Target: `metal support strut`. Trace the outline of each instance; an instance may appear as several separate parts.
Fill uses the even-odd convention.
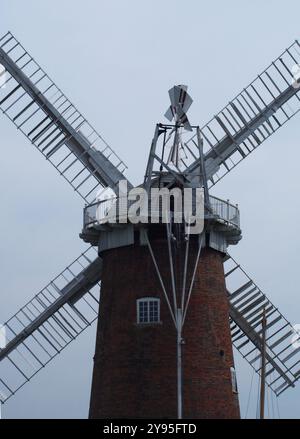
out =
[[[181,300],[181,307],[178,307],[177,302],[177,295],[174,271],[174,264],[172,255],[171,240],[171,235],[170,224],[167,223],[167,235],[169,254],[170,270],[171,276],[173,307],[167,292],[163,278],[160,272],[158,264],[156,259],[146,230],[143,231],[148,248],[165,297],[171,317],[175,326],[177,338],[177,415],[178,419],[182,419],[183,413],[183,391],[182,356],[182,346],[183,342],[182,333],[186,316],[195,279],[197,269],[199,262],[203,240],[204,233],[201,234],[199,238],[199,248],[197,254],[190,285],[189,285],[187,298],[185,301],[185,292],[187,280],[187,267],[189,244],[189,235],[187,235],[184,268],[183,284]]]

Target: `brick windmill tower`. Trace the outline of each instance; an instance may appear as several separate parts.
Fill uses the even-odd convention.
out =
[[[169,91],[171,106],[166,114],[170,124],[157,124],[151,147],[144,180],[136,189],[124,175],[126,166],[10,32],[0,39],[0,108],[18,128],[85,200],[84,223],[81,238],[92,245],[7,321],[1,329],[0,364],[0,401],[4,403],[8,399],[55,357],[94,321],[98,321],[90,410],[90,418],[236,418],[240,417],[232,347],[236,348],[257,372],[261,373],[261,352],[264,352],[264,367],[267,383],[277,396],[294,385],[300,376],[300,349],[294,347],[299,338],[288,322],[239,265],[228,255],[228,247],[238,243],[241,237],[238,207],[209,194],[210,188],[300,110],[299,85],[294,69],[300,57],[298,41],[292,45],[206,125],[202,128],[190,124],[186,114],[192,102],[185,86],[176,86]],[[108,199],[99,194],[101,188],[109,188],[114,196]],[[262,317],[267,321],[262,338]]]
[[[143,185],[139,189],[139,202],[134,206],[123,193],[117,200],[113,213],[104,207],[112,200],[98,200],[96,216],[100,226],[86,227],[82,237],[94,245],[99,242],[99,255],[103,259],[101,301],[94,368],[90,417],[167,418],[239,418],[237,393],[232,382],[233,358],[229,318],[229,303],[226,290],[223,263],[228,245],[237,243],[241,237],[238,208],[209,195],[203,157],[203,144],[199,128],[190,126],[186,113],[192,102],[185,86],[176,86],[169,91],[171,105],[166,115],[175,125],[158,124],[155,131]],[[185,147],[183,139],[185,132],[194,134],[193,148]],[[191,156],[198,159],[198,165],[191,173],[186,168]],[[86,218],[93,218],[92,206],[86,208]],[[123,198],[129,206],[129,213],[124,208]],[[139,215],[130,216],[139,208]],[[189,214],[193,216],[193,221],[187,221]]]

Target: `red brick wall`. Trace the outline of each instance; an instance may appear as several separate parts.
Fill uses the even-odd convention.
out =
[[[147,247],[132,246],[107,251],[104,255],[104,261],[101,294],[101,302],[98,325],[90,411],[90,418],[177,418],[176,330],[172,321]],[[209,249],[202,253],[184,329],[183,362],[183,417],[188,418],[235,418],[239,416],[238,397],[232,393],[230,370],[233,360],[229,326],[228,305],[225,288],[222,258],[220,253]],[[159,297],[161,301],[161,324],[146,326],[136,325],[136,299],[147,296]],[[153,247],[158,260],[160,269],[170,294],[170,268],[166,241],[155,240]],[[182,282],[183,250],[177,252],[176,266],[177,284]],[[196,255],[196,248],[192,244],[188,276],[190,279]]]

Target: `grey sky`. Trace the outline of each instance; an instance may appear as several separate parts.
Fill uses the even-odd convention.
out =
[[[128,175],[134,183],[139,183],[143,175],[155,123],[160,122],[169,103],[167,93],[169,87],[179,83],[188,84],[194,102],[189,113],[191,122],[202,125],[244,87],[290,44],[299,36],[299,21],[300,5],[298,0],[232,0],[211,2],[198,0],[179,1],[97,0],[42,0],[0,0],[0,34],[11,30],[72,101],[129,165]],[[7,319],[85,248],[79,237],[83,206],[81,200],[4,116],[0,116],[0,181],[2,213],[0,219],[0,265],[1,293],[0,322]],[[300,215],[299,187],[300,133],[300,115],[291,121],[214,188],[214,195],[239,203],[244,237],[240,244],[229,250],[292,324],[300,322],[299,273],[298,265],[300,244],[297,227]],[[95,331],[93,326],[3,407],[4,416],[12,418],[63,417],[87,417]],[[281,416],[299,418],[300,382],[296,390],[288,390],[279,400]],[[236,355],[241,406],[244,417],[252,373],[245,362]],[[255,415],[256,393],[251,398],[250,415]]]

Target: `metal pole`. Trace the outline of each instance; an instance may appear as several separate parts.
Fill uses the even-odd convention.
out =
[[[177,309],[177,392],[178,412],[178,419],[182,419],[182,309],[178,308],[180,309]]]
[[[171,221],[171,218],[169,217],[167,223],[166,222],[167,234],[168,250],[169,254],[169,258],[171,275],[171,280],[173,296],[173,300],[174,312],[175,313],[177,309],[177,302],[176,291],[175,276],[174,269],[172,252],[171,241],[171,229],[170,225]]]
[[[149,193],[150,188],[151,184],[151,178],[153,169],[154,159],[155,152],[160,128],[158,123],[156,126],[154,137],[152,141],[150,152],[147,165],[146,172],[144,180],[144,184],[146,188],[147,193]]]
[[[142,230],[142,234],[143,233],[146,240],[149,251],[156,270],[165,298],[173,321],[176,329],[177,331],[177,327],[176,314],[175,315],[176,310],[175,309],[173,313],[172,307],[170,303],[166,289],[164,285],[162,277],[160,273],[158,265],[154,255],[153,250],[150,243],[147,231],[146,232],[143,228]]]
[[[207,180],[205,162],[204,163],[203,143],[199,127],[197,127],[197,138],[200,156],[200,162],[201,178],[201,182],[203,186],[204,190],[204,195],[205,203],[209,208],[209,193]]]
[[[265,389],[266,367],[266,312],[264,308],[263,312],[262,325],[262,344],[261,355],[262,359],[261,364],[261,379],[260,398],[260,419],[264,419],[265,405]]]

